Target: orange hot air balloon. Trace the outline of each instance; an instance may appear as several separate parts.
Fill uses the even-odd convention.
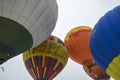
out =
[[[91,60],[92,58],[89,47],[89,45],[88,45],[90,40],[88,39],[90,39],[90,35],[92,31],[92,28],[88,26],[80,26],[76,27],[68,32],[65,38],[65,45],[68,50],[69,54],[69,57],[76,62],[80,64],[82,64],[87,60]]]
[[[109,77],[105,72],[103,72],[99,66],[97,66],[92,57],[89,46],[90,41],[90,37],[92,30],[93,29],[88,26],[80,26],[78,27],[77,27],[68,32],[68,33],[65,38],[65,45],[68,51],[69,57],[76,62],[82,65],[83,65],[85,72],[91,77],[95,80],[108,80],[110,79],[110,75]]]

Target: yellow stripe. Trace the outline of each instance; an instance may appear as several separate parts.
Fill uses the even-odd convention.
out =
[[[45,57],[44,55],[42,58],[42,67],[44,67]]]
[[[69,40],[69,36],[74,33],[81,30],[92,30],[92,28],[88,26],[79,26],[74,28],[68,32],[65,38],[65,41],[68,41]]]
[[[33,57],[31,57],[33,66],[35,67],[35,65]]]
[[[58,67],[59,63],[58,61],[57,63],[54,67],[53,70],[54,70]]]
[[[40,75],[39,70],[37,65],[37,72],[39,79],[40,77]]]
[[[31,70],[33,74],[33,78],[36,79],[36,76],[33,69],[31,67]]]
[[[49,79],[49,80],[53,80],[51,79],[54,78],[55,75],[59,73],[58,72],[54,72],[50,78]]]
[[[120,80],[120,55],[118,55],[118,56],[114,58],[112,62],[111,62],[106,70],[106,72],[116,80]]]
[[[46,67],[45,67],[43,75],[43,79],[45,77],[46,71]]]

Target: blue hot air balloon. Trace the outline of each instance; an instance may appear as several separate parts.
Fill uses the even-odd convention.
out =
[[[91,36],[90,43],[90,49],[93,57],[97,64],[105,71],[116,80],[120,80],[120,6],[118,6],[109,11],[103,16],[100,18],[98,22],[95,26]]]

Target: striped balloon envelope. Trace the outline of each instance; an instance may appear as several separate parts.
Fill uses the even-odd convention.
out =
[[[96,24],[93,31],[91,35],[90,44],[90,49],[93,57],[97,64],[105,71],[116,80],[120,80],[120,6],[116,6],[116,7],[109,11],[103,16],[102,16]]]
[[[38,46],[30,50],[23,53],[23,60],[26,68],[30,74],[33,78],[35,80],[52,80],[56,75],[60,73],[65,66],[68,60],[68,53],[65,47],[64,48],[64,43],[58,38],[54,36],[49,36],[47,40],[46,40]]]

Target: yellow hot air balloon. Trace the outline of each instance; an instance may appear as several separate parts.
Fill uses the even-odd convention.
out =
[[[23,60],[26,68],[30,74],[33,78],[35,80],[52,80],[58,73],[59,75],[60,70],[61,72],[62,70],[65,66],[68,60],[68,53],[65,47],[63,42],[58,38],[54,36],[50,36],[50,37],[38,46],[30,50],[23,53]]]
[[[50,34],[53,30],[55,26],[57,20],[58,14],[58,7],[56,1],[57,0],[0,0],[0,64],[1,64],[10,58],[11,58],[27,50],[36,46],[45,40]]]

